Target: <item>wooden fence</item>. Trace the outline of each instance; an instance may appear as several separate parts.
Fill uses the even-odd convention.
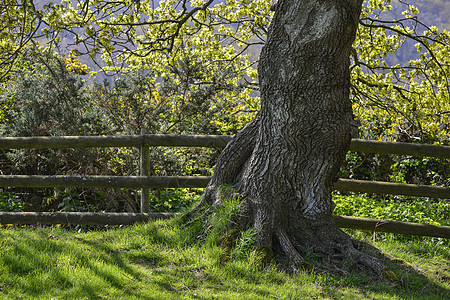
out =
[[[60,175],[50,176],[28,175],[0,175],[0,187],[59,187],[106,188],[130,188],[141,189],[141,214],[62,213],[0,213],[0,224],[12,224],[16,223],[27,224],[34,223],[49,224],[127,224],[159,217],[166,218],[167,214],[161,215],[149,212],[148,200],[150,188],[205,188],[211,177],[201,176],[149,176],[149,147],[158,146],[183,147],[204,147],[223,148],[231,140],[232,136],[194,135],[147,135],[144,129],[140,135],[106,136],[72,136],[50,137],[10,137],[0,138],[0,149],[41,149],[46,148],[61,149],[65,148],[134,147],[139,147],[141,151],[140,170],[142,176],[70,176]],[[364,193],[389,194],[450,199],[450,188],[442,187],[357,180],[339,179],[335,184],[334,189],[341,191],[350,191]],[[450,226],[439,226],[340,216],[335,216],[336,223],[342,228],[357,228],[365,230],[384,231],[398,233],[423,235],[450,238]],[[350,146],[350,151],[418,156],[426,156],[442,158],[450,158],[450,147],[444,146],[384,142],[353,139]]]

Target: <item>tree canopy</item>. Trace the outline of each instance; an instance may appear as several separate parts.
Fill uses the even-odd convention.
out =
[[[28,43],[38,40],[51,46],[62,43],[66,45],[72,57],[87,56],[106,72],[126,73],[135,70],[149,70],[155,74],[155,78],[171,78],[174,82],[185,86],[185,98],[193,98],[212,90],[221,90],[220,99],[231,99],[241,104],[240,111],[249,111],[247,121],[258,107],[258,79],[256,67],[260,50],[266,39],[268,25],[272,19],[275,2],[264,0],[230,0],[224,1],[202,0],[136,0],[107,1],[97,0],[59,1],[55,3],[49,1],[39,4],[29,1],[4,0],[0,6],[0,19],[2,26],[0,30],[0,78],[5,81]],[[449,143],[450,125],[449,49],[450,32],[422,23],[419,11],[415,6],[390,0],[371,0],[365,2],[352,55],[351,93],[355,114],[361,119],[366,130],[365,137],[393,140]],[[395,61],[392,56],[404,47],[416,47],[416,58],[405,61]],[[392,19],[392,9],[403,11],[400,18]]]

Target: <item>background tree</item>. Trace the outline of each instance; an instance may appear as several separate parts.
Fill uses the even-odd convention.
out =
[[[355,50],[352,55],[352,96],[356,115],[362,120],[366,129],[365,136],[369,138],[380,138],[385,140],[414,141],[420,141],[428,143],[438,142],[446,144],[449,142],[449,120],[450,102],[449,69],[450,63],[448,58],[450,37],[448,30],[439,31],[437,27],[424,24],[419,17],[419,10],[412,5],[402,7],[396,2],[394,7],[389,0],[364,6],[357,37],[354,46]],[[410,54],[411,58],[402,61],[395,58],[393,54],[408,48],[416,47],[415,53]],[[396,20],[390,20],[385,17],[393,10],[402,9],[401,17]]]

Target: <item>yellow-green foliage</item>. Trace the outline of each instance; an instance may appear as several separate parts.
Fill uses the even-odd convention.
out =
[[[354,44],[356,51],[352,58],[352,92],[355,114],[361,120],[364,128],[363,137],[384,140],[435,142],[448,143],[450,139],[450,88],[449,84],[450,74],[450,31],[440,30],[436,26],[424,27],[415,22],[419,15],[419,11],[414,5],[404,6],[403,21],[399,22],[384,22],[383,16],[389,13],[392,8],[390,0],[373,0],[368,2],[363,11],[362,16],[363,23],[368,25],[359,27],[357,37]],[[390,66],[387,62],[392,55],[406,45],[415,44],[417,58]]]
[[[172,121],[178,122],[177,116],[199,100],[198,94],[210,93],[208,105],[214,109],[215,104],[221,113],[213,114],[211,122],[223,132],[235,132],[253,117],[259,106],[257,93],[252,93],[257,87],[257,74],[256,65],[260,48],[264,43],[273,12],[269,9],[275,1],[259,0],[232,0],[216,2],[201,0],[182,2],[175,0],[160,1],[158,6],[152,1],[106,1],[102,0],[73,2],[67,0],[56,3],[50,2],[35,11],[27,0],[15,10],[7,10],[7,5],[13,5],[15,1],[7,0],[0,8],[2,12],[0,20],[6,26],[0,34],[0,64],[6,65],[12,61],[10,54],[22,47],[20,37],[41,35],[49,39],[68,29],[75,35],[74,40],[80,45],[73,49],[69,58],[69,68],[76,66],[75,56],[88,53],[93,59],[99,54],[106,65],[105,70],[123,73],[146,70],[153,72],[156,78],[164,78],[173,85],[183,86],[183,92],[171,96],[170,104],[173,114]],[[359,27],[352,57],[352,97],[356,116],[361,119],[365,130],[361,131],[365,138],[446,143],[450,140],[449,54],[450,34],[433,26],[425,27],[416,22],[420,10],[414,6],[385,0],[371,0],[365,2],[361,18],[364,25]],[[417,54],[413,60],[388,64],[392,55],[405,47],[410,47],[415,45]],[[187,62],[196,68],[195,72],[181,72],[180,62]],[[448,6],[445,2],[434,0],[437,9],[445,10]],[[168,101],[162,94],[160,85],[149,93],[158,93],[163,101]],[[397,21],[392,21],[392,10],[404,12],[396,17]],[[34,35],[33,31],[40,19],[45,22]],[[127,103],[115,103],[114,107],[126,107]],[[85,69],[78,67],[76,72],[85,73]],[[149,97],[156,102],[159,97]]]

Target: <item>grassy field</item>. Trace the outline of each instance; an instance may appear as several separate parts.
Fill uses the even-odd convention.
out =
[[[450,299],[450,248],[447,241],[429,238],[411,238],[395,237],[388,234],[375,236],[358,232],[351,233],[370,242],[385,253],[385,261],[399,278],[399,282],[389,282],[364,273],[351,274],[340,276],[318,271],[290,275],[278,270],[275,263],[262,270],[256,268],[255,253],[249,250],[243,255],[235,255],[227,262],[221,261],[221,249],[211,243],[196,244],[195,230],[179,229],[173,221],[156,221],[151,223],[119,228],[114,228],[84,232],[54,227],[16,228],[0,229],[0,299]]]

